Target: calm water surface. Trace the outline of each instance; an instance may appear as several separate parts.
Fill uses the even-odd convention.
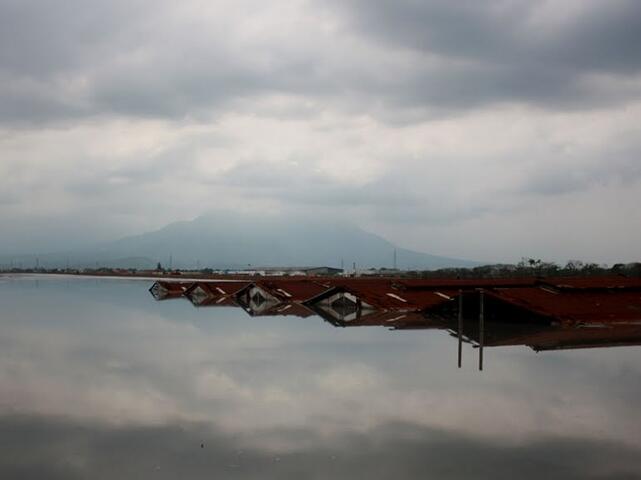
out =
[[[37,277],[0,277],[0,478],[174,479],[179,478],[283,479],[536,478],[641,478],[641,347],[625,347],[536,353],[525,346],[485,348],[483,372],[477,369],[478,350],[464,345],[462,369],[457,368],[457,341],[445,330],[390,331],[382,327],[337,328],[317,317],[249,317],[243,310],[227,307],[195,309],[186,299],[156,302],[147,291],[151,281]]]

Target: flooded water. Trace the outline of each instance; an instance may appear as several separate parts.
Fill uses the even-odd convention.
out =
[[[478,371],[479,349],[467,342],[462,345],[462,368],[458,368],[458,342],[450,328],[391,330],[383,326],[337,327],[317,316],[251,317],[244,310],[226,306],[195,308],[185,299],[156,302],[148,292],[151,281],[40,277],[0,278],[0,478],[176,479],[181,478],[281,479],[548,478],[641,478],[641,348],[633,346],[542,351],[538,353],[523,343],[510,346],[491,346],[497,338],[515,339],[496,326],[487,325],[483,371]]]

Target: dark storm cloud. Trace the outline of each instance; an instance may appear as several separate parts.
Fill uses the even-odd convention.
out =
[[[445,65],[437,74],[421,76],[425,84],[410,97],[427,104],[440,103],[460,108],[499,101],[521,101],[551,107],[586,107],[623,100],[639,93],[638,88],[631,92],[622,92],[590,85],[588,75],[601,74],[623,77],[641,72],[641,4],[633,0],[608,2],[581,2],[576,10],[564,17],[562,6],[552,8],[549,2],[518,1],[514,2],[454,2],[435,0],[422,2],[381,0],[375,1],[354,0],[342,3],[353,25],[366,35],[384,44],[439,56],[443,59],[463,62],[462,66],[453,68]],[[548,10],[546,18],[541,18],[541,9],[547,4]]]
[[[616,80],[638,73],[641,67],[641,3],[633,1],[584,2],[571,13],[541,16],[542,2],[352,1],[333,5],[332,14],[343,17],[343,39],[334,39],[336,49],[323,47],[331,39],[313,31],[303,39],[298,32],[267,45],[244,43],[233,34],[242,31],[244,19],[253,20],[251,9],[218,25],[196,22],[201,5],[195,4],[187,21],[183,11],[174,12],[175,5],[163,2],[40,2],[28,1],[2,1],[0,16],[0,122],[13,125],[76,119],[80,116],[105,115],[170,118],[204,118],[231,107],[234,101],[270,93],[292,94],[335,101],[337,106],[364,111],[386,118],[394,118],[394,109],[424,109],[436,114],[479,107],[498,102],[524,102],[550,108],[585,108],[621,102],[640,94],[638,85],[624,87],[601,84],[590,76],[597,73]],[[386,64],[400,47],[418,54],[402,71]],[[354,34],[363,36],[378,53],[371,59],[347,41]],[[284,26],[272,18],[265,26],[276,34]],[[318,13],[313,2],[306,13],[312,18]],[[222,4],[220,19],[227,14]]]
[[[0,123],[10,123],[14,125],[29,125],[35,123],[44,123],[53,122],[63,119],[81,119],[89,113],[84,107],[76,105],[71,102],[67,103],[64,99],[50,94],[53,87],[42,84],[36,84],[24,85],[17,89],[8,84],[21,81],[14,77],[5,81],[0,80]]]
[[[72,68],[86,66],[90,59],[100,61],[100,54],[113,54],[120,48],[126,47],[127,41],[125,34],[132,26],[132,21],[139,19],[144,12],[141,8],[143,2],[115,0],[108,2],[87,2],[80,0],[73,0],[62,2],[27,0],[3,0],[0,4],[0,64],[3,71],[36,78],[65,72]]]
[[[147,478],[275,478],[398,479],[433,477],[445,479],[465,478],[522,479],[561,478],[566,480],[607,478],[612,479],[635,478],[641,471],[638,450],[621,444],[563,437],[526,441],[516,445],[502,445],[486,439],[476,439],[462,434],[404,424],[389,424],[364,433],[342,434],[324,440],[308,430],[276,430],[261,432],[249,439],[239,435],[231,436],[203,425],[191,424],[151,427],[137,426],[109,427],[52,418],[23,416],[3,418],[0,422],[0,443],[3,447],[0,465],[1,478]],[[255,443],[271,444],[277,438],[301,446],[293,451],[261,450]]]
[[[21,124],[102,114],[160,117],[188,116],[197,105],[214,106],[247,90],[259,89],[256,72],[245,72],[243,65],[232,65],[224,46],[217,45],[215,38],[204,38],[191,31],[177,31],[172,24],[163,24],[159,14],[167,5],[163,2],[56,2],[10,1],[0,4],[0,95],[3,102],[0,112],[0,121]]]
[[[569,14],[563,14],[569,5],[553,6],[552,2],[536,1],[521,1],[507,2],[494,0],[489,2],[432,0],[422,2],[382,0],[354,0],[340,3],[350,6],[349,14],[355,25],[367,34],[401,46],[455,58],[467,59],[499,65],[535,65],[548,68],[560,68],[567,71],[638,72],[641,68],[641,6],[636,0],[617,0],[608,2],[590,1],[577,3]],[[544,7],[547,11],[542,18]]]
[[[0,2],[0,122],[21,125],[71,119],[94,113],[86,98],[83,89],[72,85],[73,81],[89,74],[94,67],[106,58],[111,58],[119,51],[124,51],[128,43],[122,36],[131,25],[140,2],[86,2],[75,0],[67,2],[42,2],[30,0],[9,0]]]

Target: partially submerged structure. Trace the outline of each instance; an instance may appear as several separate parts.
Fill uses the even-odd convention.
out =
[[[565,278],[538,278],[461,280],[439,279],[342,278],[332,277],[302,278],[271,277],[248,281],[205,280],[190,282],[156,281],[149,291],[157,300],[186,296],[195,306],[238,304],[252,315],[274,315],[297,311],[303,316],[309,315],[310,310],[337,324],[344,324],[348,322],[367,323],[366,317],[388,313],[419,313],[435,320],[461,319],[465,320],[476,319],[482,315],[484,320],[498,322],[573,325],[641,322],[641,280],[621,277]],[[372,325],[377,321],[372,317]]]
[[[150,287],[149,291],[156,300],[162,300],[181,297],[189,287],[191,284],[180,282],[166,281],[158,280]]]
[[[317,314],[336,327],[381,326],[395,330],[437,329],[447,331],[458,340],[458,365],[462,365],[462,345],[467,342],[478,349],[479,369],[483,369],[483,347],[525,345],[537,351],[636,345],[641,345],[641,280],[622,277],[562,278],[537,278],[464,280],[318,277],[313,279],[298,277],[272,277],[248,281],[205,280],[193,282],[157,281],[149,290],[157,300],[186,296],[194,306],[240,306],[252,316],[286,316],[307,317]]]
[[[525,345],[537,352],[546,351],[612,347],[633,346],[641,346],[641,324],[617,324],[615,325],[591,325],[555,328],[545,328],[538,331],[502,338],[486,343],[486,346],[496,347],[500,346]]]
[[[194,306],[231,306],[235,305],[235,298],[238,293],[246,288],[251,283],[247,282],[227,281],[197,281],[186,290],[184,294],[191,302]]]
[[[281,279],[277,280],[271,279],[251,283],[237,293],[236,298],[239,304],[252,316],[285,314],[290,315],[297,311],[302,316],[308,316],[314,314],[302,304],[307,299],[316,295],[328,289],[328,285],[308,280],[291,280]]]
[[[360,318],[378,312],[418,312],[435,317],[447,317],[457,312],[457,298],[465,292],[476,293],[481,287],[508,287],[534,284],[535,279],[468,280],[398,279],[374,278],[376,279],[335,279],[327,280],[331,287],[304,303],[326,318],[330,317],[341,322],[360,321]]]

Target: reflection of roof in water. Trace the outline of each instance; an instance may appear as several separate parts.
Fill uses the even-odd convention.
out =
[[[249,284],[246,282],[207,282],[199,281],[194,283],[185,291],[184,295],[190,300],[193,305],[198,307],[209,306],[233,306],[237,304],[234,302],[235,294]]]
[[[558,322],[566,324],[631,322],[641,320],[641,279],[617,277],[487,279],[413,279],[320,277],[316,278],[273,278],[259,279],[254,282],[215,280],[188,282],[158,280],[150,290],[156,299],[174,298],[185,294],[196,305],[213,304],[210,298],[233,296],[253,313],[274,312],[275,305],[298,304],[303,303],[309,306],[323,306],[327,313],[342,321],[351,321],[364,316],[363,310],[401,312],[438,312],[445,317],[455,315],[458,308],[457,296],[464,291],[464,307],[466,319],[478,314],[479,291],[486,291],[486,316],[490,320],[512,321],[514,317],[521,321]],[[250,299],[248,292],[259,288],[261,299],[253,293]]]
[[[228,295],[234,295],[251,283],[249,282],[223,281],[198,281],[200,282],[195,282],[185,291],[185,295],[188,297],[193,290],[199,287],[210,296],[217,297]]]
[[[346,318],[337,318],[324,309],[312,307],[312,310],[328,322],[337,327],[358,327],[371,326],[384,327],[397,330],[447,328],[447,326],[442,320],[429,317],[419,312],[404,312],[394,311],[366,310],[357,315],[350,316]]]
[[[414,313],[409,313],[393,311],[368,310],[342,317],[342,318],[331,315],[331,313],[321,308],[313,308],[314,312],[333,325],[339,327],[379,326],[388,327],[394,327],[396,322],[398,322]],[[415,314],[423,318],[421,314]]]
[[[495,288],[504,287],[502,288],[513,287],[532,286],[536,284],[538,280],[534,277],[523,277],[521,278],[499,278],[477,279],[404,279],[404,278],[393,280],[393,284],[400,289],[432,289],[436,288],[455,289]]]
[[[641,345],[641,325],[618,325],[614,326],[562,328],[545,330],[524,338],[516,338],[512,340],[515,344],[528,346],[537,351],[589,348],[597,348],[621,346],[630,346]],[[504,345],[500,343],[495,346]]]
[[[268,280],[260,280],[255,282],[255,284],[277,298],[284,301],[299,302],[303,302],[308,299],[320,294],[328,289],[328,285],[316,281],[305,279],[272,279]]]
[[[150,287],[149,291],[156,300],[162,300],[166,299],[175,298],[182,296],[190,284],[187,284],[183,282],[175,282],[158,280]]]
[[[485,347],[526,346],[538,351],[625,346],[634,346],[641,345],[641,324],[594,325],[590,326],[549,326],[529,324],[487,322],[484,326],[482,341]],[[462,334],[465,338],[478,346],[481,341],[481,333],[479,323],[472,321],[465,321],[460,332],[454,322],[450,322],[448,330],[454,335]]]
[[[641,291],[607,291],[556,290],[543,287],[518,288],[500,289],[489,291],[487,293],[497,299],[555,320],[567,323],[623,322],[641,320]]]
[[[345,291],[376,309],[402,311],[419,311],[431,308],[450,301],[458,294],[458,290],[447,289],[443,288],[400,290],[389,280],[357,280],[359,281],[332,282],[333,287],[306,301],[310,305],[314,305],[338,292]]]
[[[290,302],[286,302],[273,305],[266,309],[259,312],[247,311],[253,316],[293,316],[302,318],[306,318],[315,315],[315,313],[300,303]]]
[[[620,276],[597,276],[593,277],[550,277],[539,280],[542,283],[560,289],[615,289],[619,290],[624,289],[641,289],[641,278],[632,278]]]
[[[193,305],[200,308],[201,307],[238,307],[238,305],[232,296],[221,296],[219,297],[208,297],[203,300],[199,302],[192,302]]]
[[[626,278],[576,279],[529,279],[477,282],[468,280],[460,281],[369,279],[288,279],[262,279],[255,282],[200,281],[196,282],[157,281],[150,290],[156,298],[176,298],[184,294],[197,306],[242,306],[251,316],[293,316],[304,318],[317,314],[333,325],[343,327],[377,326],[395,330],[441,329],[477,346],[492,347],[524,345],[537,351],[641,345],[641,294],[640,281]],[[483,329],[478,321],[482,297],[485,318]],[[459,330],[458,315],[459,304],[463,306],[463,321]]]

